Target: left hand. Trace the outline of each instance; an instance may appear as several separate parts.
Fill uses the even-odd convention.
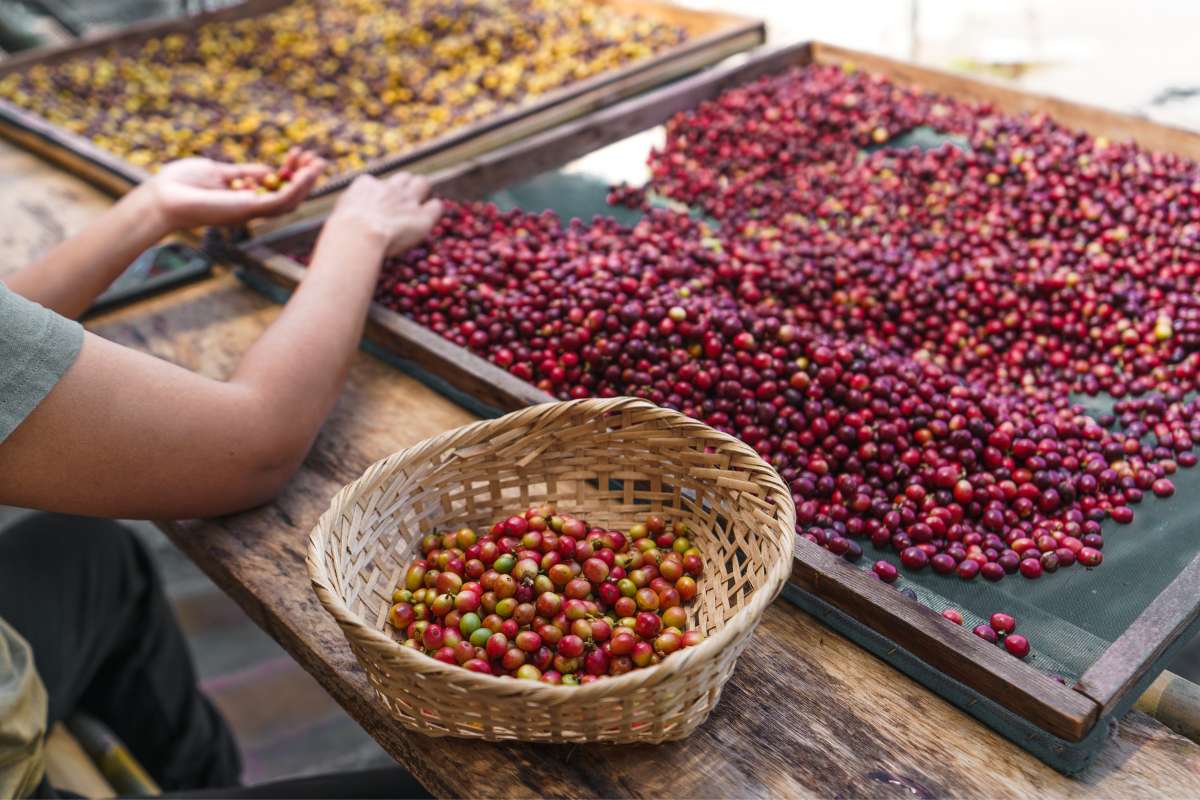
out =
[[[281,172],[291,175],[290,181],[274,191],[262,193],[253,189],[231,189],[228,182],[240,178],[255,181],[271,173],[271,168],[261,164],[234,165],[201,158],[190,158],[167,163],[144,185],[170,229],[183,229],[206,225],[224,225],[244,223],[254,218],[279,215],[293,210],[308,196],[325,166],[325,162],[310,152],[294,149],[287,154]]]

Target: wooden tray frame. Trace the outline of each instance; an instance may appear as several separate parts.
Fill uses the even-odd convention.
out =
[[[763,21],[725,13],[684,9],[664,0],[599,0],[611,6],[682,27],[689,33],[685,42],[658,55],[550,91],[530,103],[489,117],[425,142],[404,153],[375,159],[359,170],[340,173],[319,186],[304,207],[305,214],[321,213],[331,207],[336,194],[361,173],[384,174],[401,168],[428,173],[522,139],[760,45],[766,39]],[[0,98],[0,135],[114,195],[121,195],[149,177],[148,171],[96,146],[89,139],[63,129],[26,110]],[[230,21],[266,14],[288,4],[288,0],[248,0],[236,6],[184,17],[140,23],[113,33],[84,38],[68,45],[36,49],[0,62],[0,77],[40,64],[49,65],[118,45],[131,45],[169,33],[189,31],[209,22]]]
[[[1070,688],[951,623],[809,541],[797,539],[791,583],[829,603],[940,671],[1054,736],[1071,743],[1082,741],[1102,719],[1129,707],[1167,649],[1200,618],[1200,557],[1193,561]],[[987,101],[1008,112],[1046,111],[1061,121],[1113,139],[1133,139],[1146,146],[1200,159],[1200,135],[1120,114],[816,42],[811,42],[757,54],[742,64],[723,66],[601,111],[434,175],[437,194],[458,199],[477,199],[503,187],[557,167],[598,148],[667,121],[669,117],[733,86],[798,64],[850,62],[898,80],[956,96]],[[506,411],[554,398],[401,315],[373,303],[365,335],[368,340],[489,406]],[[231,247],[226,255],[243,266],[250,281],[267,281],[289,290],[300,282],[305,268],[283,253],[312,241],[324,220],[314,218]]]

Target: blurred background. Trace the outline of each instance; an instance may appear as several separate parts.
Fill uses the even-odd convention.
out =
[[[725,10],[766,20],[770,42],[783,44],[812,38],[943,68],[1010,80],[1023,88],[1132,113],[1184,127],[1200,128],[1200,3],[1190,0],[1006,0],[843,0],[833,3],[810,0],[677,0],[677,4],[702,9]],[[150,19],[234,5],[232,0],[0,0],[0,49],[11,52]]]
[[[675,0],[679,5],[729,11],[766,20],[770,43],[781,44],[813,39],[1012,83],[1024,89],[1140,115],[1168,124],[1200,130],[1200,3],[1195,0],[1141,0],[1137,3],[1093,0],[842,0],[836,3],[801,0]],[[159,558],[179,617],[188,633],[206,688],[231,721],[246,754],[246,781],[391,764],[391,759],[349,718],[309,676],[150,524],[134,523]],[[143,20],[232,5],[226,0],[45,0],[41,2],[0,0],[0,50],[7,54],[118,28]],[[645,154],[645,142],[605,149],[574,168],[615,179],[637,180],[629,171]],[[1200,641],[1171,666],[1175,671],[1200,681]],[[0,527],[22,512],[0,508]],[[640,153],[631,162],[630,146]]]

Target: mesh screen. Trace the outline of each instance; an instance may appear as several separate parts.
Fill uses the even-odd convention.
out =
[[[914,573],[901,569],[901,579],[896,585],[911,587],[924,603],[938,610],[953,606],[963,612],[964,624],[972,627],[994,612],[1002,611],[1016,616],[1019,630],[1029,638],[1033,652],[1028,660],[1042,669],[1075,679],[1132,623],[1200,551],[1195,519],[1188,507],[1190,498],[1200,497],[1200,470],[1181,470],[1171,477],[1176,486],[1176,496],[1163,501],[1150,494],[1137,508],[1133,523],[1123,526],[1106,520],[1102,532],[1105,538],[1102,565],[1089,571],[1078,564],[1031,581],[1014,574],[993,585],[978,578],[969,582],[927,571]],[[883,558],[899,565],[898,556],[894,552],[880,553],[867,545],[861,565],[868,570],[874,559]],[[1112,403],[1101,398],[1076,398],[1095,416],[1107,410]]]
[[[922,603],[938,611],[953,607],[961,612],[968,630],[999,611],[1011,614],[1018,620],[1018,630],[1029,638],[1032,651],[1027,661],[1042,670],[1076,680],[1200,551],[1200,536],[1188,508],[1188,498],[1200,497],[1200,470],[1179,470],[1172,478],[1177,488],[1174,498],[1160,501],[1151,494],[1137,508],[1133,524],[1122,526],[1106,520],[1102,531],[1105,538],[1102,566],[1089,571],[1078,564],[1031,581],[1015,573],[994,584],[977,577],[971,582],[925,570],[916,574],[901,568],[897,588],[911,587]],[[640,218],[639,212],[607,205],[608,183],[592,175],[551,171],[489,197],[503,209],[519,208],[531,212],[554,210],[566,221],[575,216],[588,221],[596,214],[611,216],[630,226]],[[942,140],[930,129],[917,129],[898,138],[894,143],[928,147]],[[899,565],[898,553],[876,550],[863,538],[865,553],[858,566],[868,570],[876,559],[885,559]],[[1075,397],[1094,416],[1110,410],[1111,401],[1101,398]]]

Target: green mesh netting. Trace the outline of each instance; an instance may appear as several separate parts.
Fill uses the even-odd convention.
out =
[[[1040,669],[1075,681],[1200,551],[1200,537],[1188,508],[1188,499],[1200,496],[1200,469],[1180,470],[1173,478],[1177,489],[1175,497],[1163,501],[1150,494],[1137,508],[1134,523],[1125,526],[1104,522],[1104,561],[1100,567],[1089,571],[1078,564],[1031,581],[1014,573],[994,585],[978,577],[969,582],[925,570],[916,574],[903,569],[896,588],[912,588],[922,603],[938,611],[951,607],[959,609],[969,630],[997,611],[1015,615],[1020,632],[1028,637],[1033,651],[1027,661]],[[607,205],[607,182],[586,174],[550,172],[500,192],[488,198],[504,209],[518,208],[532,212],[555,210],[566,221],[573,217],[589,220],[596,214],[611,216],[630,226],[642,216],[636,211]],[[948,140],[929,129],[916,129],[895,139],[893,144],[929,147]],[[865,539],[864,556],[858,565],[865,570],[880,558],[899,564],[898,553],[876,550]],[[1111,410],[1109,399],[1077,397],[1093,416]]]
[[[1003,611],[1017,617],[1019,630],[1029,638],[1034,653],[1027,659],[1041,669],[1077,679],[1200,552],[1200,540],[1195,519],[1189,507],[1189,498],[1200,496],[1200,469],[1180,470],[1172,478],[1176,486],[1176,496],[1165,500],[1148,495],[1137,508],[1133,523],[1123,526],[1105,520],[1102,530],[1105,540],[1102,566],[1088,571],[1077,564],[1031,581],[1013,574],[994,584],[981,580],[963,581],[953,575],[938,575],[929,570],[914,574],[902,568],[897,586],[913,588],[922,602],[939,611],[951,606],[963,612],[964,624],[973,627],[994,612]],[[1111,399],[1076,397],[1094,417],[1111,409]],[[898,554],[877,552],[868,543],[860,566],[867,568],[880,557],[899,565]]]

